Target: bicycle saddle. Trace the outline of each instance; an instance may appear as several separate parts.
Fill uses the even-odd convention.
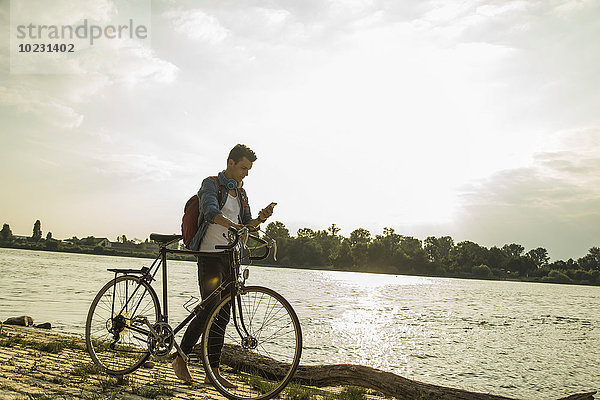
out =
[[[169,235],[153,233],[148,237],[152,240],[160,244],[168,244],[175,241],[182,239],[182,235]]]

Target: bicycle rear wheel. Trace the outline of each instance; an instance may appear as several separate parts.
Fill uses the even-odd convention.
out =
[[[279,294],[268,288],[254,286],[246,288],[232,300],[231,294],[224,298],[212,311],[207,321],[202,338],[202,358],[206,373],[220,393],[233,400],[265,400],[273,397],[283,390],[295,372],[300,360],[302,348],[302,337],[300,324],[297,316],[290,304]],[[219,378],[224,378],[236,387],[230,387]]]
[[[148,344],[149,330],[140,317],[146,317],[150,325],[154,326],[160,317],[160,307],[156,293],[147,283],[137,276],[125,275],[110,281],[101,289],[92,302],[87,316],[85,334],[87,350],[94,362],[105,370],[108,374],[121,375],[131,372],[143,364],[150,355]]]

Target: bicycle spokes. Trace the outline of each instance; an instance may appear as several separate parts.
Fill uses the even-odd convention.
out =
[[[124,374],[132,371],[148,359],[150,353],[149,346],[150,326],[154,326],[160,319],[160,310],[157,296],[148,285],[137,277],[125,275],[118,278],[106,284],[100,291],[92,303],[88,315],[86,325],[86,342],[88,350],[93,360],[111,374]],[[162,348],[167,343],[158,345]]]
[[[284,298],[272,290],[260,287],[248,287],[239,295],[223,299],[210,315],[203,334],[202,348],[204,365],[207,373],[219,391],[226,396],[233,399],[267,399],[279,393],[291,378],[300,360],[301,348],[301,330],[296,314]],[[220,381],[216,375],[222,376],[237,387],[232,388]],[[218,375],[212,370],[218,367]]]

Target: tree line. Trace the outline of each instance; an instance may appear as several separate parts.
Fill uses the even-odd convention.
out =
[[[267,262],[271,265],[382,273],[451,277],[494,279],[513,279],[546,282],[567,283],[600,284],[600,247],[592,247],[586,255],[576,260],[559,260],[551,262],[546,249],[539,247],[526,252],[522,245],[514,243],[488,248],[471,241],[463,241],[456,243],[451,236],[428,237],[424,240],[396,233],[393,228],[384,228],[382,234],[373,235],[364,228],[354,229],[347,238],[339,234],[339,228],[334,224],[325,230],[299,229],[296,236],[291,236],[289,231],[282,222],[277,221],[268,224],[265,230],[266,235],[277,241],[277,261],[271,255]]]
[[[10,228],[9,224],[4,223],[2,228],[0,231],[0,241],[5,242],[9,242],[14,239],[12,231]],[[36,220],[33,226],[33,232],[31,238],[30,236],[31,241],[38,242],[42,240],[42,235],[41,224],[40,220]],[[52,233],[48,231],[46,238],[48,241],[52,240]]]
[[[264,231],[267,236],[277,241],[277,260],[272,253],[266,261],[265,265],[366,272],[448,277],[492,279],[509,279],[561,283],[600,284],[600,247],[591,247],[586,255],[576,260],[572,259],[551,261],[546,249],[540,247],[526,251],[522,245],[515,243],[487,248],[471,241],[455,242],[451,236],[428,237],[424,240],[396,233],[393,228],[384,228],[382,234],[373,235],[364,228],[354,229],[347,238],[339,234],[340,229],[334,224],[324,230],[313,230],[309,228],[300,228],[294,237],[282,222],[276,221],[268,224]],[[42,239],[41,221],[34,222],[32,236],[25,241],[15,241],[8,224],[4,224],[0,234],[0,245],[4,246],[59,251],[143,257],[155,257],[157,246],[147,239],[143,242],[131,241],[121,234],[112,245],[122,244],[116,248],[107,248],[95,245],[97,239],[92,236],[81,239],[74,237],[67,242],[53,239],[50,232]],[[193,257],[180,256],[174,258],[189,259]]]

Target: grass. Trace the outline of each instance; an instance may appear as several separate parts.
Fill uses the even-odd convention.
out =
[[[131,382],[129,376],[118,376],[114,377],[109,375],[108,377],[104,377],[99,379],[99,384],[102,391],[106,391],[109,389],[116,387],[129,386]]]
[[[366,400],[366,394],[367,390],[365,388],[354,386],[347,386],[341,391],[337,397],[340,400]]]
[[[33,364],[29,365],[31,366],[26,366],[20,365],[16,367],[17,371],[21,373],[25,373],[36,372],[40,366],[38,364],[36,360],[34,360]],[[45,367],[45,364],[44,366],[41,367]]]
[[[86,346],[84,342],[80,339],[71,338],[69,339],[61,339],[65,347],[66,348],[87,351]]]
[[[110,341],[96,339],[92,339],[92,345],[95,352],[97,353],[106,351],[110,349]]]
[[[140,385],[133,385],[131,391],[133,394],[148,398],[155,399],[159,398],[163,396],[169,396],[173,395],[174,391],[163,383],[159,381],[156,381],[150,384]]]
[[[24,343],[24,339],[20,337],[9,337],[5,339],[0,339],[0,347],[13,347],[17,344],[22,344]]]
[[[96,393],[86,392],[82,389],[80,394],[79,397],[84,400],[97,400],[102,399],[102,400],[106,399],[106,394],[100,393]],[[116,394],[112,393],[110,398],[111,400],[116,398]]]
[[[92,339],[92,346],[95,353],[101,353],[106,351],[117,352],[121,351],[120,356],[124,357],[135,358],[139,358],[140,356],[139,352],[143,350],[139,347],[131,345],[126,345],[119,343],[115,344],[115,348],[111,348],[112,342],[105,340]],[[87,351],[87,347],[83,346],[82,350]],[[127,351],[131,350],[136,351],[130,354]]]
[[[108,398],[113,399],[119,394],[115,391],[108,393],[112,389],[130,387],[127,391],[133,394],[143,397],[153,399],[157,399],[163,396],[170,396],[175,392],[158,379],[155,378],[154,382],[147,384],[134,384],[131,380],[129,376],[100,376],[98,379],[98,384],[103,394],[101,395],[86,393],[84,399],[104,399]],[[71,375],[80,376],[85,381],[92,375],[104,374],[102,368],[93,363],[81,363],[71,371]]]
[[[8,337],[8,338],[0,340],[0,347],[7,347],[11,348],[17,345],[20,345],[29,348],[48,353],[57,354],[66,348],[85,350],[77,340],[73,339],[56,339],[48,342],[29,339],[18,337]]]
[[[265,380],[259,377],[252,375],[241,378],[253,388],[260,392],[260,393],[265,394],[273,390],[276,384]]]
[[[60,341],[54,341],[50,342],[40,342],[36,344],[38,345],[30,346],[40,351],[49,353],[56,354],[60,353],[66,346],[64,342]]]
[[[56,396],[52,395],[42,394],[27,394],[27,398],[30,400],[56,400]]]
[[[14,366],[16,365],[15,360],[15,356],[11,356],[8,360],[2,361],[0,361],[0,365],[5,364],[5,365]]]
[[[96,364],[94,363],[81,363],[71,370],[70,374],[76,376],[82,377],[84,381],[91,375],[96,375],[104,373],[104,369]]]
[[[66,379],[60,376],[54,376],[50,378],[50,382],[52,383],[64,385],[67,381]]]
[[[318,391],[296,384],[289,384],[285,390],[286,398],[293,400],[309,400],[317,397]]]

